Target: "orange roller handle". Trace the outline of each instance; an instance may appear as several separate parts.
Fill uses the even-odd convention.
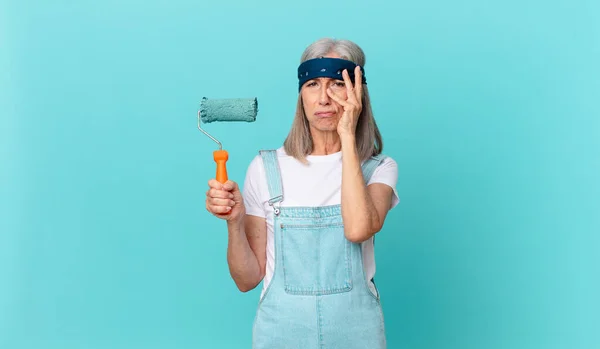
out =
[[[217,150],[213,152],[214,161],[216,162],[216,180],[221,183],[225,183],[228,179],[228,176],[226,167],[226,163],[228,159],[228,152],[224,150]]]

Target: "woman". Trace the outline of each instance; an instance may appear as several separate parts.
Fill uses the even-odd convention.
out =
[[[383,143],[372,113],[364,72],[365,58],[362,48],[347,40],[320,39],[305,49],[298,69],[299,93],[296,113],[291,130],[282,147],[274,150],[260,152],[249,165],[242,192],[234,181],[222,184],[210,179],[205,206],[211,213],[227,222],[229,240],[227,255],[231,275],[239,289],[245,293],[264,281],[253,330],[253,348],[364,348],[377,349],[386,347],[385,330],[379,295],[373,280],[375,269],[373,243],[374,235],[381,230],[388,212],[399,200],[396,192],[397,166],[393,159],[381,155]]]

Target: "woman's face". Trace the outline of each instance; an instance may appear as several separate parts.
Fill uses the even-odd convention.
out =
[[[327,89],[329,88],[335,93],[344,99],[347,98],[345,83],[343,80],[322,77],[324,78],[316,78],[308,81],[301,87],[301,94],[305,113],[311,127],[321,131],[336,131],[338,123],[343,113],[343,107],[328,96]],[[338,58],[342,58],[338,55],[330,54],[323,57]]]

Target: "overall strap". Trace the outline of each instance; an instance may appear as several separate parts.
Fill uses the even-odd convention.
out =
[[[262,158],[268,184],[268,188],[270,196],[269,204],[272,205],[283,200],[283,194],[281,178],[277,156],[276,150],[261,150],[259,152]]]
[[[363,175],[365,182],[368,182],[370,179],[375,170],[379,165],[386,157],[387,156],[383,155],[379,154],[380,155],[373,156],[366,160],[362,165],[362,169]]]

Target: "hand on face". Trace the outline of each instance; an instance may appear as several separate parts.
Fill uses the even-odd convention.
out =
[[[328,95],[343,108],[343,113],[340,119],[337,127],[337,131],[340,136],[354,136],[359,116],[362,110],[362,73],[358,65],[355,69],[355,85],[353,86],[348,73],[345,69],[342,74],[346,89],[347,95],[346,100],[341,96],[330,88],[327,89]]]

